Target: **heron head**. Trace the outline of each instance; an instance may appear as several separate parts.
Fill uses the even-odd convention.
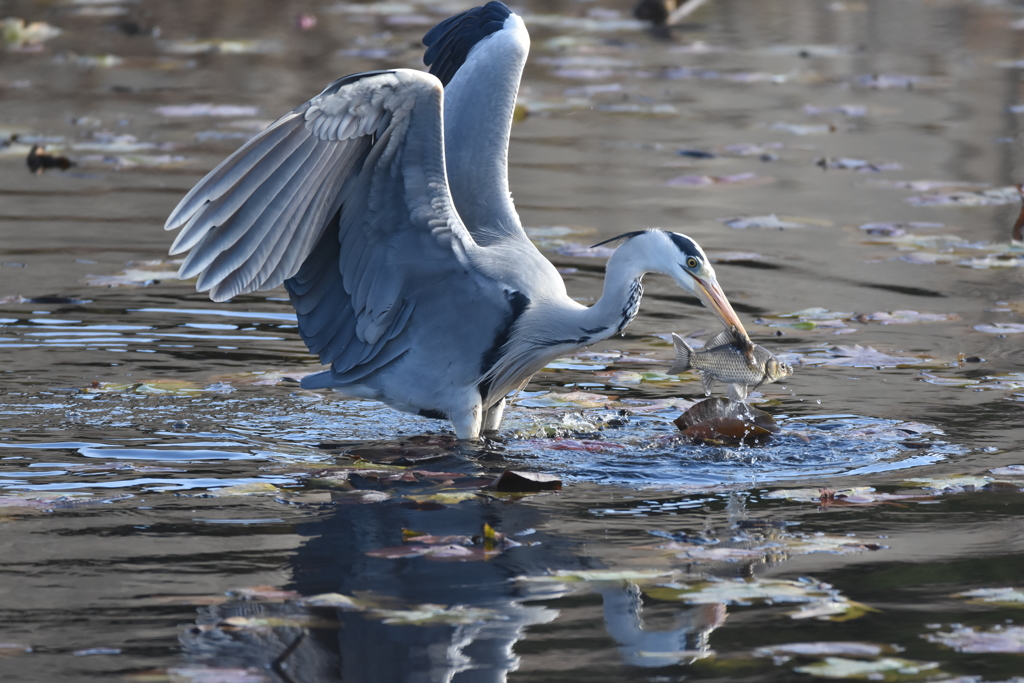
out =
[[[659,270],[671,276],[679,286],[693,294],[718,317],[725,327],[733,331],[740,340],[750,341],[741,322],[718,283],[714,269],[701,247],[691,238],[682,234],[658,230],[667,242],[662,249],[661,258],[662,266]]]

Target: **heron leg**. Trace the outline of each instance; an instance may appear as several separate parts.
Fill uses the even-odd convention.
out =
[[[495,404],[489,409],[486,412],[483,419],[483,433],[496,432],[500,428],[506,404],[506,401],[503,397],[499,402]]]
[[[470,440],[479,439],[481,434],[482,418],[482,414],[483,410],[480,402],[476,402],[469,409],[449,415],[455,429],[456,435],[459,440]]]

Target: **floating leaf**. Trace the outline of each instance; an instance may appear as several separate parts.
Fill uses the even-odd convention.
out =
[[[712,397],[698,403],[689,409],[674,421],[676,426],[689,438],[697,442],[710,442],[728,444],[763,443],[780,430],[774,420],[769,414],[745,404],[720,397]]]
[[[960,652],[977,653],[1024,653],[1024,627],[1018,626],[997,626],[989,631],[979,631],[969,627],[955,627],[949,632],[938,632],[934,634],[928,634],[923,637],[930,642],[938,643],[954,649]]]
[[[739,174],[720,176],[696,175],[685,175],[676,177],[666,181],[664,185],[672,187],[699,187],[740,184],[762,184],[772,182],[773,178],[766,176],[760,176],[753,173],[748,172]]]
[[[116,287],[125,286],[149,286],[165,280],[177,280],[177,271],[167,270],[155,270],[127,269],[118,274],[107,276],[87,275],[84,280],[85,284],[92,286]]]
[[[252,483],[240,484],[213,490],[209,493],[216,497],[221,497],[251,495],[274,494],[279,493],[280,489],[272,484],[261,482],[254,482]]]
[[[985,323],[985,324],[974,325],[974,329],[980,331],[991,334],[998,334],[1002,335],[1024,333],[1024,324],[1012,323]]]
[[[920,229],[936,229],[944,227],[942,223],[920,222],[913,221],[909,222],[869,223],[860,225],[859,229],[864,231],[870,235],[874,235],[892,237],[897,237],[905,235],[909,230]]]
[[[446,505],[454,505],[468,500],[472,500],[478,498],[477,491],[444,491],[438,493],[426,495],[415,495],[407,496],[407,499],[417,502],[423,503],[428,502],[434,502]]]
[[[905,201],[915,206],[997,206],[1020,202],[1020,196],[1015,185],[1000,188],[972,191],[936,192],[908,197]]]
[[[246,616],[232,616],[224,619],[217,625],[224,628],[247,630],[251,629],[256,630],[279,628],[339,628],[340,624],[336,621],[318,618],[311,615],[299,615],[250,617]]]
[[[317,595],[301,598],[300,603],[306,606],[313,607],[327,607],[351,610],[361,611],[367,608],[366,602],[348,596],[337,593],[326,593]]]
[[[980,588],[953,594],[952,597],[969,598],[969,602],[977,604],[991,604],[1002,607],[1009,607],[1024,608],[1024,590],[1016,588]]]
[[[460,606],[446,607],[442,605],[422,604],[406,610],[375,609],[367,613],[372,617],[381,619],[385,624],[398,625],[425,625],[446,624],[450,625],[471,624],[493,620],[501,620],[509,618],[496,610]]]
[[[229,117],[234,118],[253,117],[259,114],[258,107],[246,105],[218,105],[206,103],[197,103],[184,105],[168,105],[157,107],[153,110],[159,115],[170,118],[193,117]]]
[[[924,313],[911,310],[898,310],[890,312],[877,312],[856,317],[858,321],[878,322],[882,324],[907,324],[929,322],[946,322],[960,320],[960,316],[950,313]]]
[[[559,478],[551,474],[506,470],[487,487],[500,492],[533,492],[561,490],[562,482]]]
[[[899,164],[894,162],[870,162],[866,160],[842,157],[836,158],[825,157],[816,161],[816,165],[828,170],[853,170],[863,173],[869,173],[893,170],[902,170],[903,167]]]
[[[517,400],[517,405],[536,408],[549,407],[564,408],[568,407],[587,408],[597,408],[604,407],[615,401],[617,397],[593,393],[575,391],[560,393],[550,392],[546,394]]]
[[[854,345],[850,346],[835,346],[818,351],[813,351],[808,355],[803,356],[801,361],[806,364],[817,364],[829,366],[872,368],[895,367],[903,365],[921,363],[922,359],[918,357],[898,356],[890,355],[879,351],[869,346]]]
[[[61,34],[61,30],[44,22],[36,22],[26,23],[22,18],[7,18],[0,22],[0,37],[10,50],[32,45],[38,45]]]
[[[867,107],[863,105],[846,104],[842,105],[824,106],[818,106],[807,104],[803,106],[804,113],[812,116],[824,114],[841,114],[850,117],[863,117],[867,115]]]
[[[884,658],[872,661],[856,660],[837,657],[826,657],[824,661],[794,668],[796,672],[827,678],[898,681],[908,676],[919,677],[924,675],[937,673],[937,663],[927,662],[918,662],[897,658]]]
[[[553,582],[565,583],[580,582],[599,582],[603,581],[645,583],[655,581],[671,580],[676,576],[676,572],[672,570],[624,570],[609,569],[605,570],[556,570],[544,575],[526,576],[520,576],[515,579],[522,582],[544,583]]]
[[[774,657],[790,655],[803,656],[843,656],[867,658],[880,656],[883,652],[893,648],[864,642],[834,641],[823,641],[819,642],[800,642],[761,647],[754,650],[754,655],[761,657]]]
[[[274,586],[264,585],[259,585],[230,590],[227,594],[230,596],[240,600],[252,601],[275,602],[280,602],[297,599],[300,595],[296,592],[291,590],[283,590]]]
[[[775,122],[770,127],[771,130],[775,130],[787,132],[799,136],[816,135],[827,134],[835,131],[835,127],[829,124],[796,124],[784,122]]]
[[[996,468],[989,470],[991,473],[1002,476],[1024,476],[1024,465],[1011,465],[1008,466]]]
[[[212,39],[210,40],[195,40],[161,41],[160,46],[166,53],[183,55],[216,54],[232,55],[245,54],[273,54],[280,53],[283,49],[283,45],[277,40],[234,40]]]
[[[196,666],[194,667],[175,667],[167,670],[170,683],[266,683],[271,679],[257,668],[225,668]]]
[[[989,477],[957,476],[959,477],[941,478],[915,478],[907,480],[910,485],[917,486],[931,490],[950,492],[971,491],[982,488],[991,484],[994,480]]]
[[[730,227],[738,229],[765,228],[763,229],[783,229],[804,228],[809,227],[806,223],[798,222],[794,220],[781,219],[774,214],[764,216],[740,217],[733,218],[719,219],[717,220]]]

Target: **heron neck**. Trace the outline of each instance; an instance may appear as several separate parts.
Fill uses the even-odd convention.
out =
[[[602,331],[594,334],[592,341],[600,340],[621,332],[637,314],[643,292],[641,278],[652,269],[643,267],[634,256],[628,242],[614,252],[607,265],[602,296],[594,305],[582,312],[581,328],[587,331],[600,329]]]

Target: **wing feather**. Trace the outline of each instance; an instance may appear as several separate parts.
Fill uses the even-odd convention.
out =
[[[311,350],[332,366],[331,377],[338,382],[362,379],[403,355],[415,344],[405,328],[416,310],[420,285],[454,278],[452,293],[466,287],[486,288],[469,263],[468,253],[477,247],[452,204],[444,165],[443,90],[435,76],[402,69],[349,76],[333,83],[318,96],[284,116],[218,166],[185,197],[167,221],[166,228],[185,227],[173,246],[175,253],[190,251],[181,268],[181,277],[198,276],[197,287],[219,300],[285,283],[298,314],[300,332]]]

